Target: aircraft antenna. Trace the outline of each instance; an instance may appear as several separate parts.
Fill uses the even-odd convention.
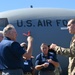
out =
[[[33,8],[32,4],[31,6],[30,4],[30,8]]]

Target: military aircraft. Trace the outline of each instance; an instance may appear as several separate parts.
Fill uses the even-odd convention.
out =
[[[17,42],[18,40],[20,44],[21,43],[25,41],[27,44],[26,37],[22,35],[24,34],[22,33],[28,33],[26,32],[31,31],[31,35],[32,35],[34,39],[33,46],[33,53],[34,57],[41,52],[40,49],[41,42],[42,43],[47,43],[48,45],[52,43],[56,43],[56,44],[61,46],[64,47],[69,47],[70,42],[72,35],[71,36],[66,28],[68,19],[75,18],[75,10],[68,9],[54,8],[22,8],[24,9],[19,9],[6,11],[4,12],[0,12],[0,30],[2,30],[8,23],[9,25],[9,23],[14,25],[17,30],[18,34]],[[68,59],[68,57],[64,56],[58,55],[58,59],[62,68],[63,72],[64,75],[67,75]]]

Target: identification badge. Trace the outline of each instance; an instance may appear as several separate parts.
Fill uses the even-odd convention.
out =
[[[28,65],[28,62],[26,61],[25,60],[24,65]]]

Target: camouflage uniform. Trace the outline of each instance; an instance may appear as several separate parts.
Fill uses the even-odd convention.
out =
[[[58,46],[55,47],[55,49],[58,55],[59,54],[69,56],[69,62],[68,71],[68,75],[75,75],[75,34],[72,38],[72,40],[70,44],[70,48],[65,48]]]
[[[55,75],[61,75],[62,74],[62,70],[60,65],[59,67],[56,67],[54,73],[55,71]]]

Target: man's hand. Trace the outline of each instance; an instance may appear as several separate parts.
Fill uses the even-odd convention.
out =
[[[19,45],[21,45],[21,47],[23,47],[27,46],[25,42],[23,42]]]
[[[51,47],[49,48],[54,50],[57,45],[52,43],[50,46]]]
[[[32,42],[33,40],[32,36],[28,36],[27,39],[28,42]]]
[[[50,63],[52,63],[53,60],[51,59],[46,60]]]
[[[49,65],[48,61],[47,63],[46,61],[43,65],[44,68],[48,67]]]
[[[19,45],[22,47],[26,50],[27,48],[27,44],[24,42],[23,42]]]

